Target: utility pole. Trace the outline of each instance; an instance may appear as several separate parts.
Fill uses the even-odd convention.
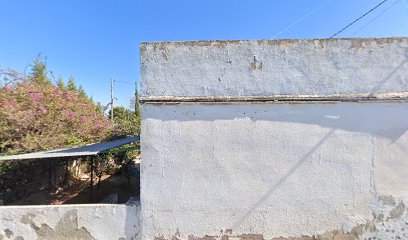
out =
[[[113,88],[113,84],[114,80],[112,76],[111,76],[110,80],[110,84],[111,98],[111,121],[113,124],[113,115],[114,99]]]

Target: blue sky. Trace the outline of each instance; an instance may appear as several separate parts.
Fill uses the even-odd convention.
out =
[[[70,76],[74,76],[78,84],[82,85],[88,94],[96,100],[106,105],[109,101],[109,78],[112,74],[117,81],[132,82],[140,79],[139,68],[139,43],[146,41],[156,41],[230,39],[317,38],[327,38],[383,0],[219,0],[125,0],[67,0],[63,1],[47,0],[0,0],[0,67],[13,69],[23,72],[39,52],[46,57],[49,68],[56,77],[62,76],[66,79]],[[389,0],[375,11],[342,33],[337,37],[369,37],[408,36],[408,0]],[[134,95],[134,85],[118,82],[115,86],[115,94],[118,99],[116,104],[128,107],[130,98]]]

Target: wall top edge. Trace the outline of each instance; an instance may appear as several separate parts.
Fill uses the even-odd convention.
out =
[[[408,92],[401,92],[399,93],[390,93],[372,94],[368,93],[362,94],[345,94],[323,95],[287,95],[265,96],[191,96],[156,96],[140,97],[140,103],[190,103],[199,102],[212,103],[222,103],[245,102],[362,102],[389,101],[408,102]]]
[[[323,42],[351,41],[360,42],[367,42],[388,43],[396,41],[407,41],[408,37],[382,37],[380,38],[309,38],[287,39],[271,39],[249,40],[202,40],[180,41],[162,41],[142,42],[140,45],[141,51],[144,51],[146,46],[158,46],[165,45],[199,47],[206,46],[217,46],[221,47],[227,45],[239,45],[243,43],[255,43],[259,45],[265,44],[269,45],[273,45],[283,43],[308,42],[312,42],[316,41]]]
[[[82,204],[74,204],[54,205],[12,205],[0,206],[0,212],[3,208],[3,210],[8,209],[31,209],[52,208],[113,208],[130,207],[134,207],[140,205],[140,202],[135,202],[131,204],[106,204],[102,203]]]

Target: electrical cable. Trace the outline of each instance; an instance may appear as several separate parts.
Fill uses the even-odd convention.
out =
[[[114,82],[123,83],[128,84],[132,84],[133,85],[136,83],[127,82],[114,80]]]
[[[401,0],[397,0],[393,2],[389,7],[385,9],[381,12],[368,22],[362,26],[354,32],[353,32],[351,36],[355,36],[354,35],[362,30],[377,19],[389,10],[396,4]]]
[[[351,26],[358,21],[363,18],[370,13],[382,5],[389,0],[384,0],[378,4],[374,7],[372,8],[368,11],[356,19],[352,22],[347,25],[343,28],[328,38],[333,38]]]
[[[315,13],[328,4],[335,0],[327,0],[322,4],[320,5],[316,8],[309,12],[305,15],[300,18],[294,22],[288,25],[282,30],[274,35],[272,38],[273,39],[274,39],[294,26],[301,22],[308,17]]]

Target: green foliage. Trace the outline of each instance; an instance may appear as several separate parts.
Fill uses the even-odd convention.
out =
[[[138,90],[136,87],[135,96],[135,102],[134,104],[135,108],[135,112],[136,114],[140,119],[141,115],[140,102]]]
[[[67,87],[68,90],[73,92],[77,92],[78,90],[75,84],[75,80],[74,77],[71,76],[68,80]]]
[[[47,66],[45,60],[43,61],[41,57],[41,55],[38,55],[36,59],[34,61],[31,70],[31,75],[36,83],[45,84],[51,84],[51,82],[48,77],[47,74]]]
[[[79,86],[78,91],[79,95],[83,97],[87,97],[86,94],[86,93],[83,87],[81,86]]]
[[[140,119],[134,111],[127,109],[123,107],[114,107],[113,114],[115,128],[117,135],[139,135],[140,133]],[[111,114],[111,112],[109,112],[109,117]]]
[[[140,143],[138,142],[134,142],[129,144],[118,147],[105,152],[97,157],[97,163],[99,166],[104,165],[106,170],[104,171],[111,173],[117,172],[119,166],[125,166],[130,163],[140,155]]]
[[[135,120],[136,124],[136,129],[135,133],[138,133],[135,135],[139,135],[140,134],[141,120],[141,111],[139,95],[137,87],[135,90],[135,97],[132,99],[130,104],[132,109],[134,109]]]
[[[65,87],[64,82],[62,77],[61,77],[59,78],[58,79],[56,84],[58,88],[59,89],[63,91],[65,91]]]
[[[97,102],[95,106],[95,111],[102,113],[104,113],[107,109],[108,107],[103,105],[99,102]],[[93,102],[92,98],[90,98],[90,102],[91,101]]]
[[[135,97],[131,99],[130,106],[130,107],[135,110],[133,111],[135,112],[137,117],[140,119],[141,117],[140,98],[139,100],[140,97],[138,91],[138,90],[136,87],[135,93]]]
[[[83,139],[76,136],[68,136],[66,142],[67,146],[70,147],[82,145],[84,144]]]
[[[112,126],[109,120],[102,111],[98,110],[98,106],[86,96],[85,90],[81,93],[67,89],[63,91],[59,87],[52,84],[46,84],[38,79],[35,75],[31,76],[25,76],[14,71],[4,71],[0,69],[0,154],[10,154],[60,148],[97,142],[110,138],[113,131]],[[75,86],[72,78],[71,83]]]
[[[29,76],[24,75],[14,71],[0,69],[0,155],[7,155],[11,154],[68,147],[103,141],[127,135],[140,135],[140,109],[138,99],[138,92],[136,91],[134,102],[134,111],[121,107],[114,107],[114,125],[110,122],[109,118],[104,114],[107,106],[94,102],[86,93],[82,85],[78,88],[73,77],[69,78],[66,85],[61,77],[53,85],[47,76],[47,65],[39,55],[35,60]]]
[[[11,171],[12,169],[12,168],[11,164],[7,163],[0,163],[0,175],[5,174]]]

